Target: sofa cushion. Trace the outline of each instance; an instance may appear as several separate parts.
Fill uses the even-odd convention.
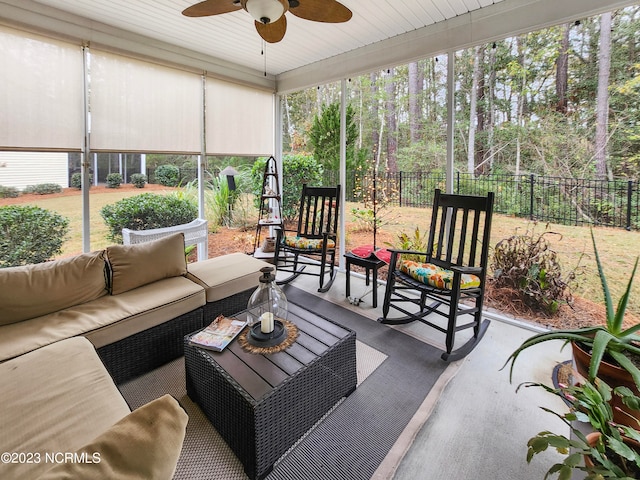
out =
[[[99,435],[130,413],[130,409],[118,390],[90,342],[84,338],[78,337],[60,341],[0,364],[0,404],[0,423],[2,430],[0,437],[0,452],[27,452],[40,455],[41,463],[0,463],[0,479],[28,479],[36,477],[53,466],[51,462],[45,463],[45,455],[58,452],[73,452]]]
[[[73,306],[85,303],[107,294],[105,272],[104,251],[98,251],[53,261],[30,265],[0,269],[0,302],[2,313],[0,317],[0,325],[9,324],[41,316]]]
[[[172,277],[117,295],[106,295],[96,300],[27,321],[6,325],[0,327],[0,362],[63,339],[79,335],[87,336],[97,348],[160,324],[203,306],[205,302],[205,293],[203,288],[184,277]]]
[[[113,245],[106,249],[110,272],[110,291],[113,296],[153,282],[166,278],[186,275],[187,271],[184,237],[184,233],[177,233],[160,239],[140,244],[126,245]]]
[[[274,267],[271,264],[242,253],[233,253],[189,264],[187,277],[205,288],[207,302],[214,302],[252,288],[258,287],[261,274],[260,269],[264,267]]]
[[[80,458],[87,458],[93,460],[86,462],[65,462],[57,465],[38,478],[42,480],[58,480],[62,478],[87,479],[87,478],[165,480],[173,477],[184,440],[188,416],[178,402],[171,396],[167,394],[135,410],[92,441],[76,451]]]

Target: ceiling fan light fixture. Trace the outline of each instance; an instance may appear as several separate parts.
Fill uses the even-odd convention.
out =
[[[280,0],[245,0],[244,5],[245,10],[257,21],[264,24],[272,23],[278,20],[285,12],[285,7]]]

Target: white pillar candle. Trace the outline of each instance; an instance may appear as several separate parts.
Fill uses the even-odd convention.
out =
[[[261,315],[260,319],[261,323],[261,333],[271,333],[274,329],[274,314],[270,312],[266,312]]]

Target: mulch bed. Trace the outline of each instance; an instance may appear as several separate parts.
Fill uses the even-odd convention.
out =
[[[485,306],[496,310],[503,314],[549,328],[577,328],[605,323],[606,313],[604,306],[581,297],[574,297],[571,306],[565,304],[560,306],[559,311],[552,317],[546,315],[542,312],[531,309],[520,299],[515,291],[504,288],[496,289],[490,281],[485,298]],[[233,251],[240,251],[239,246],[243,240],[252,247],[252,243],[255,233],[253,229],[244,231],[226,228],[220,228],[217,232],[210,235],[209,244],[209,257],[216,256]],[[372,243],[372,232],[354,232],[347,227],[347,251],[357,246]],[[629,325],[640,323],[639,319],[627,313],[625,323]],[[379,279],[386,280],[387,268],[382,268],[379,273]],[[380,247],[386,247],[385,242],[391,242],[394,238],[385,238],[378,242]]]

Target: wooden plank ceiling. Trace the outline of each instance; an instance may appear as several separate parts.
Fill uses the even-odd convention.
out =
[[[268,75],[276,75],[299,67],[437,23],[504,0],[341,0],[343,4],[353,11],[353,17],[349,22],[341,24],[327,24],[304,20],[287,13],[287,33],[281,42],[267,45],[266,56],[266,67]],[[36,0],[41,4],[109,25],[260,71],[265,69],[265,59],[261,53],[263,46],[261,39],[255,30],[252,17],[244,10],[204,18],[186,18],[180,12],[197,0]]]
[[[323,83],[490,41],[511,35],[581,18],[638,3],[633,0],[339,0],[354,13],[347,23],[331,24],[308,21],[287,13],[287,31],[282,42],[265,45],[255,29],[252,17],[244,9],[204,18],[187,18],[180,13],[198,0],[0,0],[0,23],[25,25],[88,42],[93,46],[103,44],[113,48],[177,63],[264,88],[289,91]]]

